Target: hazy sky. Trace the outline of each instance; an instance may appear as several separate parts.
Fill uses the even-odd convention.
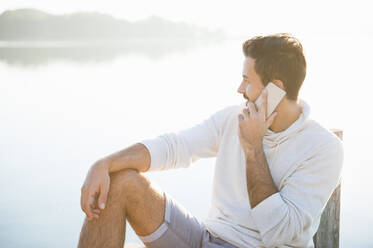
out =
[[[257,33],[262,34],[276,32],[284,32],[309,34],[310,33],[368,33],[373,34],[371,26],[373,19],[370,12],[371,1],[318,1],[295,1],[288,0],[266,1],[232,0],[228,1],[208,0],[186,0],[182,1],[168,0],[135,0],[131,1],[107,0],[63,0],[0,0],[0,13],[6,9],[27,8],[35,8],[58,14],[80,11],[96,11],[109,14],[132,21],[144,18],[151,15],[157,15],[173,21],[183,21],[213,28],[223,28],[227,33],[238,34],[246,34]]]

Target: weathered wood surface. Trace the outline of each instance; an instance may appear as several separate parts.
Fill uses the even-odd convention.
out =
[[[336,189],[335,189],[326,206],[323,212],[320,220],[320,224],[318,230],[313,238],[315,248],[339,248],[339,241],[340,219],[340,203],[341,185],[341,181]],[[343,141],[343,131],[338,129],[330,129],[333,133],[337,135]]]

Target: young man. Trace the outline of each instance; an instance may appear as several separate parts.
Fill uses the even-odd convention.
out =
[[[302,46],[298,40],[288,34],[275,34],[275,35],[255,37],[243,43],[244,58],[242,81],[237,91],[247,100],[247,108],[233,105],[218,111],[202,123],[178,133],[168,133],[153,139],[148,139],[102,159],[92,166],[83,185],[81,203],[83,211],[87,214],[80,236],[79,247],[123,247],[126,219],[134,230],[147,247],[301,247],[313,247],[312,238],[317,230],[322,212],[328,200],[340,179],[343,161],[343,147],[341,141],[331,132],[310,118],[310,107],[304,100],[298,99],[298,94],[306,74],[306,64]],[[165,192],[153,186],[140,172],[187,167],[199,158],[216,156],[212,204],[207,218],[201,223]],[[264,100],[258,108],[253,103],[259,96],[269,81],[286,91],[286,95],[271,115],[266,117],[266,93],[264,92]]]

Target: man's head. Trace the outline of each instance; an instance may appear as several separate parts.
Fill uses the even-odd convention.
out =
[[[272,82],[286,91],[286,98],[290,101],[297,101],[299,90],[305,78],[306,72],[306,63],[301,43],[297,39],[286,33],[282,33],[266,36],[257,36],[244,42],[242,47],[245,58],[243,66],[243,79],[240,86],[237,91],[247,98],[254,102],[268,83]],[[247,95],[246,93],[247,86]]]

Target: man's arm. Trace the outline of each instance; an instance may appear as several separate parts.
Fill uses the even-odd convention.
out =
[[[220,139],[227,114],[234,110],[235,106],[230,106],[216,112],[206,120],[190,128],[183,130],[178,133],[168,133],[158,136],[157,138],[144,140],[120,151],[116,152],[97,161],[90,169],[81,190],[81,207],[89,219],[99,218],[95,211],[99,212],[97,208],[104,209],[110,184],[110,173],[126,169],[135,169],[140,172],[159,170],[164,170],[176,168],[187,167],[193,162],[201,158],[213,157],[216,156],[219,148]],[[99,193],[98,202],[94,205],[96,193]]]
[[[222,136],[226,121],[231,113],[236,110],[236,106],[232,105],[224,108],[217,111],[209,117],[191,127],[181,130],[177,133],[173,132],[165,133],[154,138],[142,140],[140,143],[144,144],[149,151],[151,159],[149,171],[158,171],[182,168],[186,168],[199,159],[204,158],[216,157],[218,153],[220,142]]]
[[[100,160],[100,163],[103,163],[107,168],[110,173],[130,168],[131,169],[135,169],[140,172],[145,172],[149,170],[151,160],[150,153],[146,147],[146,146],[141,143],[137,143],[124,149],[114,153]]]
[[[274,184],[262,146],[261,146],[256,149],[250,153],[246,153],[246,167],[247,187],[251,208],[253,208],[265,199],[273,194],[278,192],[278,190]]]
[[[86,214],[88,219],[99,218],[99,208],[104,210],[105,206],[110,185],[110,178],[109,174],[118,171],[126,169],[135,169],[140,172],[144,172],[148,170],[150,166],[151,157],[147,148],[142,143],[137,143],[120,151],[114,153],[99,160],[91,166],[81,189],[81,208]],[[97,194],[98,194],[97,204],[96,202]]]
[[[340,178],[343,161],[343,147],[341,142],[335,138],[334,141],[322,144],[321,142],[317,149],[300,163],[294,171],[281,182],[277,189],[273,182],[264,154],[260,155],[263,150],[259,150],[254,159],[254,153],[250,156],[246,163],[248,186],[248,191],[250,199],[251,211],[251,215],[261,235],[262,240],[266,247],[275,247],[287,244],[296,239],[300,242],[299,246],[305,246],[312,238],[314,225],[320,216],[328,200],[338,183]]]
[[[291,174],[282,179],[277,189],[273,182],[263,150],[262,141],[266,131],[273,121],[273,114],[267,119],[265,114],[267,98],[264,90],[265,96],[258,113],[254,103],[248,102],[249,111],[243,108],[243,114],[239,114],[239,139],[246,158],[247,186],[251,208],[250,214],[261,236],[263,242],[266,247],[273,247],[282,246],[295,240],[298,242],[296,246],[305,247],[312,238],[320,216],[340,178],[343,161],[343,145],[337,137],[332,135],[328,141],[319,141],[312,152],[310,150],[307,155],[303,154],[303,159]],[[325,138],[320,132],[321,138]]]

